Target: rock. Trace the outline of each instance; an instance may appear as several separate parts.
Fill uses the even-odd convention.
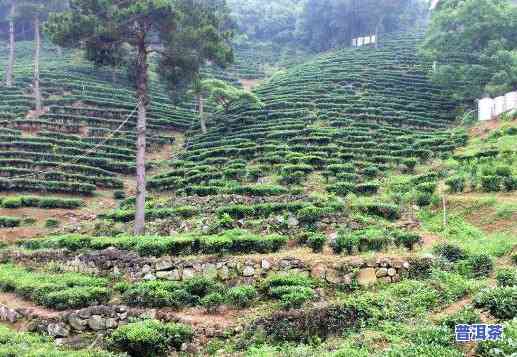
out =
[[[349,262],[349,265],[356,268],[360,268],[364,266],[365,262],[361,257],[352,257]]]
[[[293,215],[289,215],[287,222],[289,228],[293,228],[298,226],[299,224],[299,220]]]
[[[326,271],[326,266],[322,264],[317,264],[311,269],[310,276],[316,279],[325,279]]]
[[[360,270],[357,276],[357,280],[359,285],[365,287],[367,287],[375,284],[377,281],[376,273],[374,268],[365,268]]]
[[[214,279],[217,277],[218,273],[217,269],[215,265],[216,264],[207,263],[204,268],[203,273],[203,275],[209,278]]]
[[[143,279],[146,280],[156,280],[156,276],[154,274],[148,273],[144,275]]]
[[[379,268],[376,272],[376,277],[380,278],[383,277],[384,277],[388,275],[388,269],[384,268]]]
[[[194,270],[190,268],[185,268],[182,275],[183,277],[183,279],[189,279],[194,277]]]
[[[141,269],[142,274],[144,274],[144,276],[147,272],[148,273],[152,271],[151,266],[147,264],[145,264]]]
[[[391,277],[395,276],[397,272],[396,273],[396,269],[392,268],[389,268],[387,272],[390,277]]]
[[[411,265],[407,262],[403,262],[403,268],[408,269],[410,266]]]
[[[222,280],[228,280],[230,276],[230,272],[227,266],[222,266],[218,271],[218,277]]]
[[[172,268],[173,266],[172,258],[170,257],[162,257],[164,258],[160,258],[155,264],[155,269],[158,271],[168,270]]]
[[[262,269],[267,270],[269,270],[271,268],[272,264],[266,259],[262,259],[261,264]]]
[[[101,316],[97,315],[92,315],[88,320],[88,326],[93,330],[97,331],[106,329],[106,319]]]
[[[174,270],[170,271],[160,271],[156,273],[156,277],[160,279],[163,279],[175,281],[181,280],[181,277],[178,270]]]
[[[342,281],[341,280],[336,270],[330,269],[325,272],[325,277],[326,281],[332,284],[338,284]]]
[[[366,265],[369,267],[375,267],[377,265],[377,261],[376,258],[369,258],[368,260],[367,258]]]
[[[105,325],[107,329],[113,329],[117,327],[118,325],[117,319],[113,318],[107,318],[106,321]]]
[[[352,285],[354,277],[355,274],[353,273],[348,273],[350,274],[346,274],[343,278],[342,283],[346,285]]]
[[[83,319],[77,314],[71,314],[68,319],[68,322],[72,328],[76,330],[81,331],[85,330],[87,326],[87,320]]]
[[[50,323],[47,327],[47,331],[50,336],[55,337],[67,337],[70,335],[70,331],[67,326],[63,323]]]
[[[245,277],[249,277],[254,276],[255,272],[255,268],[251,266],[248,265],[244,267],[242,275]]]

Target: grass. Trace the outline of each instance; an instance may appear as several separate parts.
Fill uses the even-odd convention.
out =
[[[515,234],[499,232],[490,234],[486,234],[474,226],[466,222],[464,218],[460,215],[456,214],[449,215],[447,227],[443,225],[443,217],[441,212],[435,213],[428,211],[424,211],[419,216],[423,224],[423,228],[429,231],[440,235],[450,242],[457,244],[471,254],[478,254],[485,253],[496,257],[500,257],[510,253],[517,244],[517,237]]]

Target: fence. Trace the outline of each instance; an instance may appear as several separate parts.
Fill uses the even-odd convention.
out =
[[[493,119],[506,112],[513,110],[517,110],[517,91],[513,91],[501,96],[492,99],[488,97],[483,98],[478,101],[478,116],[480,121],[484,121]]]
[[[375,44],[377,41],[377,36],[375,35],[369,35],[371,36],[360,37],[352,39],[352,46],[355,47],[360,47],[364,45]]]

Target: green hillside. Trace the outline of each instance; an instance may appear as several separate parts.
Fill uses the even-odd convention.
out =
[[[446,90],[430,80],[431,64],[417,55],[422,35],[399,33],[383,36],[379,47],[346,48],[317,55],[304,62],[292,55],[237,47],[237,64],[224,70],[210,65],[203,69],[204,78],[219,78],[246,88],[246,80],[264,80],[253,91],[261,101],[260,106],[234,105],[226,112],[207,101],[208,133],[201,134],[194,102],[190,97],[174,106],[151,67],[151,98],[148,121],[148,197],[146,201],[146,235],[134,236],[135,107],[134,90],[121,72],[87,66],[78,50],[62,54],[45,44],[41,68],[45,112],[37,118],[32,110],[30,43],[18,43],[15,88],[0,87],[0,325],[0,356],[240,356],[409,357],[514,356],[517,333],[517,217],[516,116],[511,113],[483,124],[459,123],[459,109]],[[456,341],[456,325],[477,324],[501,325],[505,333],[496,338],[464,343]],[[6,52],[0,50],[0,66],[5,66]]]
[[[72,53],[66,53],[64,57],[58,57],[54,48],[44,48],[41,75],[41,83],[45,113],[36,118],[31,113],[33,102],[31,97],[32,69],[31,57],[32,42],[22,42],[17,45],[17,63],[15,69],[15,86],[11,88],[1,87],[0,114],[2,122],[0,145],[2,149],[0,161],[4,179],[0,180],[1,191],[22,191],[53,192],[77,194],[91,194],[98,188],[124,188],[119,176],[134,173],[135,147],[136,104],[133,91],[124,79],[113,82],[112,73],[85,64]],[[174,142],[173,132],[184,131],[190,127],[195,116],[192,105],[175,107],[163,91],[156,85],[151,94],[151,103],[149,108],[148,139],[151,151]],[[6,53],[2,52],[0,56],[0,66],[5,67]]]

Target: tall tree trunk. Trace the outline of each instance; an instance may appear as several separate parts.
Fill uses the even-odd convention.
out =
[[[206,121],[204,110],[204,100],[202,95],[198,95],[197,98],[198,110],[199,114],[200,122],[201,129],[203,134],[206,134],[207,132]]]
[[[10,88],[13,84],[13,71],[15,59],[15,25],[14,21],[15,11],[15,7],[16,5],[15,0],[12,0],[10,9],[9,30],[9,56],[6,71],[6,86]]]
[[[35,109],[38,114],[42,111],[42,103],[40,87],[40,73],[39,69],[40,55],[41,44],[40,29],[40,21],[38,17],[34,17],[34,39],[35,43],[34,58],[34,64],[33,83],[33,90],[35,102]]]
[[[137,70],[137,96],[138,110],[137,133],[137,147],[136,166],[137,174],[136,181],[137,185],[135,223],[134,231],[135,235],[143,235],[145,232],[145,211],[146,189],[146,172],[145,163],[146,141],[146,122],[148,82],[148,52],[143,38],[138,47]]]

